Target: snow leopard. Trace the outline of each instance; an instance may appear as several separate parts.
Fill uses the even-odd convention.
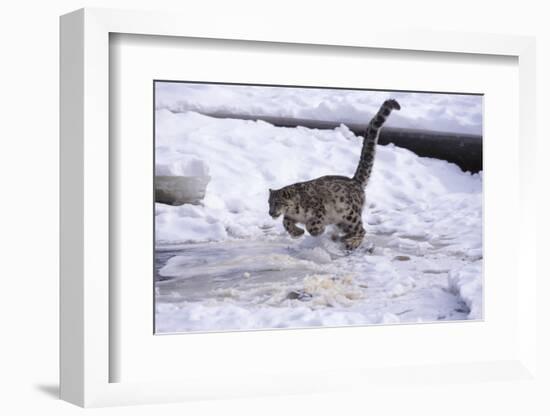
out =
[[[392,111],[402,108],[395,99],[388,99],[382,105],[375,116],[369,121],[364,138],[359,162],[353,177],[331,175],[289,185],[277,190],[269,189],[269,214],[274,220],[283,214],[283,226],[290,236],[297,238],[304,234],[304,229],[296,224],[303,224],[310,235],[319,236],[323,233],[328,225],[335,225],[338,232],[332,236],[334,240],[342,241],[346,250],[353,250],[359,247],[365,235],[365,231],[362,221],[362,213],[365,203],[365,188],[369,180],[373,166],[376,148],[381,128]]]

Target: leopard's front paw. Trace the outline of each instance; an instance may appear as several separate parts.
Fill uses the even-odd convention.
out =
[[[288,231],[289,235],[293,238],[297,238],[301,237],[304,233],[304,230],[297,227],[295,227],[297,228],[291,231]]]

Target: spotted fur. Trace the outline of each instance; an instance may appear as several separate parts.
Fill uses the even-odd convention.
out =
[[[380,130],[392,110],[399,110],[400,106],[397,101],[391,99],[385,101],[368,125],[364,139],[361,155],[355,174],[352,178],[341,176],[325,176],[305,182],[301,182],[286,186],[278,190],[269,190],[269,214],[275,219],[283,214],[283,225],[286,231],[293,237],[301,237],[305,231],[296,224],[304,224],[307,231],[313,236],[320,236],[325,230],[326,226],[334,224],[342,234],[333,236],[343,241],[345,248],[349,250],[356,249],[361,243],[365,234],[362,222],[362,212],[365,201],[365,189],[371,173]]]

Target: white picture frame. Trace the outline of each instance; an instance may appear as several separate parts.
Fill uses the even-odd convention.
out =
[[[321,28],[309,30],[305,33],[296,27],[288,27],[283,31],[276,25],[251,23],[237,28],[222,19],[207,27],[191,17],[174,14],[100,9],[83,9],[61,17],[61,321],[60,358],[61,398],[82,407],[182,401],[196,399],[242,397],[258,395],[313,393],[341,389],[343,377],[359,389],[395,381],[427,383],[453,379],[474,382],[485,380],[536,380],[536,269],[535,216],[535,190],[531,181],[535,167],[535,58],[534,38],[503,35],[452,33],[433,33],[393,29],[381,30],[350,27],[348,31],[329,34]],[[176,381],[113,382],[110,367],[118,358],[110,347],[110,313],[114,308],[109,278],[112,262],[109,255],[110,226],[109,201],[110,167],[113,162],[109,156],[109,37],[111,33],[271,42],[286,44],[331,45],[338,47],[375,48],[448,53],[503,55],[517,58],[519,67],[519,131],[518,162],[520,166],[518,212],[517,270],[522,271],[517,294],[517,351],[506,360],[432,364],[417,363],[414,369],[385,367],[362,369],[339,368],[325,369],[331,377],[322,378],[315,372],[294,373],[283,368],[279,374],[266,374],[256,379],[235,381],[232,374],[221,374],[215,379],[195,376]],[[471,377],[476,371],[483,376]]]

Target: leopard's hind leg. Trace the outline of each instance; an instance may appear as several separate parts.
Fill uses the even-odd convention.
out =
[[[363,227],[361,226],[358,230],[353,232],[353,233],[347,235],[342,239],[344,243],[345,248],[348,250],[354,250],[360,246],[363,240],[366,233]]]
[[[359,247],[363,240],[366,233],[363,227],[361,218],[357,215],[345,217],[343,221],[337,225],[345,234],[340,238],[347,250],[353,250]]]

